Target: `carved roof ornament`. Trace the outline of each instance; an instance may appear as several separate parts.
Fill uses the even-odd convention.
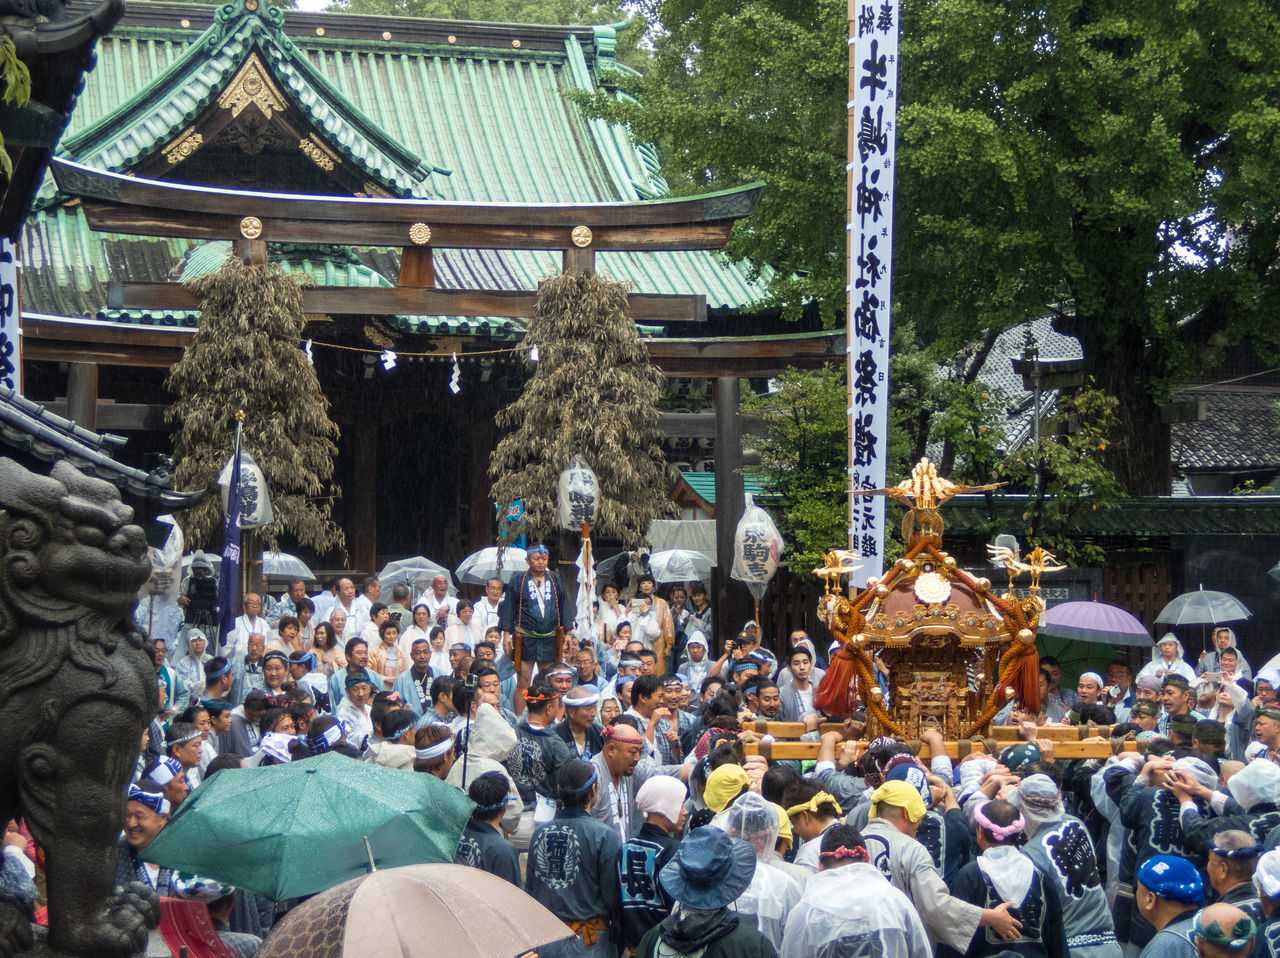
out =
[[[246,108],[253,106],[269,120],[275,112],[284,112],[287,104],[258,55],[254,53],[249,56],[239,71],[218,98],[218,107],[230,111],[233,118],[237,118]]]
[[[298,144],[300,151],[322,169],[330,173],[335,168],[336,157],[319,139],[313,132],[307,137],[300,140]]]
[[[170,165],[175,165],[190,157],[204,144],[204,137],[199,133],[194,131],[193,127],[188,127],[163,149],[163,154]]]

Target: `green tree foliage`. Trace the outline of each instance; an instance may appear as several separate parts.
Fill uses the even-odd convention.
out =
[[[676,192],[696,192],[764,178],[769,184],[756,214],[732,233],[728,252],[757,266],[774,267],[770,287],[773,300],[796,316],[806,298],[815,298],[829,323],[843,310],[846,111],[843,85],[847,80],[846,4],[833,0],[655,0],[643,8],[654,24],[651,62],[640,76],[619,76],[617,83],[631,97],[617,98],[608,90],[577,98],[589,112],[629,125],[639,140],[655,142],[664,161],[664,172]]]
[[[1079,517],[1085,512],[1111,508],[1119,502],[1123,494],[1118,481],[1108,464],[1106,454],[1118,428],[1117,401],[1092,387],[1061,398],[1056,413],[1042,424],[1042,438],[1038,450],[1033,444],[1005,457],[994,469],[995,479],[1010,482],[1010,491],[1023,491],[1032,494],[1022,518],[1026,522],[1024,543],[1042,545],[1066,561],[1076,565],[1100,564],[1106,556],[1096,544],[1075,536]],[[1037,491],[1036,471],[1037,457],[1044,478]]]
[[[746,437],[744,442],[760,451],[759,473],[763,487],[779,500],[779,507],[771,510],[787,545],[786,559],[792,568],[803,574],[820,565],[823,551],[847,544],[847,389],[844,368],[829,366],[813,371],[789,369],[776,377],[774,391],[766,394],[744,393],[741,414],[763,419],[764,432]]]
[[[18,57],[13,40],[6,35],[0,38],[0,86],[3,90],[3,103],[20,107],[29,101],[31,89],[31,79],[27,65]],[[13,172],[12,161],[8,153],[4,148],[4,139],[0,136],[0,171],[6,177],[11,177]]]
[[[258,531],[273,550],[285,532],[322,555],[345,550],[343,532],[331,519],[332,478],[338,430],[328,417],[328,403],[299,343],[304,320],[299,284],[274,264],[249,265],[231,254],[220,271],[194,279],[188,285],[201,299],[202,315],[198,329],[165,383],[176,399],[165,414],[172,428],[176,461],[175,484],[180,488],[208,488],[215,492],[200,505],[179,515],[183,530],[193,545],[208,547],[219,543],[223,523],[220,497],[216,493],[217,477],[232,453],[236,410],[246,412],[242,441],[263,472],[276,517],[273,524]]]
[[[507,431],[490,459],[491,497],[506,509],[519,498],[524,504],[523,532],[536,539],[556,531],[557,478],[575,454],[581,454],[597,476],[601,495],[593,531],[635,546],[644,541],[651,521],[671,514],[657,406],[663,385],[662,373],[649,363],[648,353],[630,316],[626,287],[595,275],[571,273],[549,277],[541,283],[523,345],[539,350],[539,358],[520,396],[496,416],[497,425]],[[511,528],[503,534],[517,535],[520,530]]]
[[[1168,478],[1168,432],[1158,412],[1173,383],[1213,359],[1215,349],[1247,338],[1269,353],[1276,347],[1280,188],[1280,11],[1271,0],[1104,4],[1075,0],[907,0],[903,10],[894,281],[896,315],[913,317],[923,341],[940,357],[984,334],[1052,307],[1059,329],[1081,339],[1086,363],[1099,389],[1114,397],[1120,435],[1111,462],[1129,493],[1162,492]],[[671,183],[697,190],[761,177],[771,184],[758,213],[735,233],[730,252],[776,268],[772,293],[794,310],[805,296],[817,297],[826,318],[843,310],[847,66],[845,4],[826,0],[654,0],[649,13],[659,24],[652,69],[619,82],[639,104],[598,93],[587,106],[662,146]]]

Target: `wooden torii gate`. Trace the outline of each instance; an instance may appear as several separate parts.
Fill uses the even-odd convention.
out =
[[[92,229],[119,234],[231,241],[246,262],[266,262],[268,242],[401,248],[399,285],[385,288],[329,287],[303,290],[304,310],[334,316],[415,315],[531,317],[535,295],[526,291],[441,289],[435,285],[433,249],[560,250],[564,271],[594,271],[596,251],[723,250],[735,221],[753,212],[765,187],[762,183],[691,197],[620,203],[486,203],[253,192],[160,181],[106,171],[58,158],[50,166],[61,192],[80,201]],[[650,357],[667,375],[714,378],[718,554],[731,555],[734,528],[743,508],[739,378],[772,376],[788,366],[815,367],[843,357],[843,335],[836,332],[771,336],[650,339]],[[45,320],[25,320],[24,337],[27,358],[169,366],[180,356],[190,332],[129,329],[128,333]],[[108,309],[198,309],[198,299],[180,284],[122,283],[108,288]],[[655,324],[704,322],[708,314],[705,296],[634,293],[629,300],[635,320]],[[731,622],[742,620],[751,608],[744,589],[723,577],[717,587],[718,635],[729,637]],[[352,544],[356,565],[372,568],[372,537]],[[69,396],[70,405],[89,413],[97,396]]]

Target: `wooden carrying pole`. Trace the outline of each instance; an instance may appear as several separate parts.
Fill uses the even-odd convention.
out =
[[[763,755],[770,760],[817,760],[821,742],[775,741],[771,743],[752,742],[743,744],[747,755]],[[1111,742],[1067,741],[1054,743],[1053,755],[1058,759],[1095,758],[1110,758],[1113,753]],[[968,746],[964,754],[984,751],[980,741],[958,743],[953,741],[944,743],[947,755],[954,760],[962,757],[960,747],[961,743]],[[922,760],[928,761],[931,756],[929,745],[923,744],[918,754]],[[1136,742],[1125,741],[1123,751],[1137,751]]]

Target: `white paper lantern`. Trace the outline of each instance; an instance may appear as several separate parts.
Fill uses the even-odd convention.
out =
[[[747,494],[745,511],[736,528],[734,542],[734,558],[731,576],[747,585],[756,601],[762,598],[769,582],[776,572],[784,546],[782,538],[770,516],[762,509],[755,505],[751,494]]]
[[[274,513],[270,500],[264,475],[248,449],[242,448],[241,453],[240,489],[241,506],[240,529],[250,529],[268,525],[274,521]],[[233,457],[228,460],[219,477],[219,483],[224,513],[228,505],[230,480],[233,461]]]
[[[566,469],[560,474],[558,482],[558,520],[561,527],[568,530],[580,531],[583,522],[594,523],[597,511],[599,496],[598,482],[594,473],[580,455],[575,455]]]

